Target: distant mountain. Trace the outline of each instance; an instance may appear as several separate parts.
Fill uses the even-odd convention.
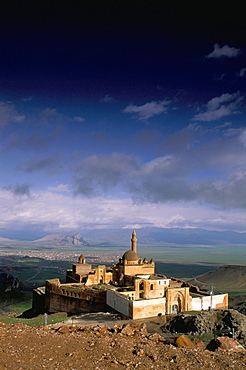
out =
[[[213,284],[216,290],[220,289],[223,290],[229,289],[230,290],[240,289],[241,290],[246,289],[246,266],[234,265],[224,265],[215,270],[206,273],[202,275],[200,275],[193,279],[188,282],[191,284],[206,288]]]
[[[90,246],[90,244],[84,240],[81,234],[79,233],[75,233],[77,234],[73,234],[65,236],[62,234],[52,234],[44,237],[40,239],[34,240],[34,243],[55,244],[56,245],[67,245],[67,246],[71,245],[75,245],[75,246],[79,245]]]
[[[164,244],[177,245],[242,245],[246,245],[246,233],[242,233],[231,231],[220,231],[208,230],[200,228],[195,229],[167,228],[148,227],[144,228],[136,229],[138,241],[138,245],[144,245],[163,246]],[[130,245],[131,234],[134,229],[102,229],[98,230],[83,231],[84,236],[88,239],[91,244],[96,243],[103,244],[108,243],[114,245]]]
[[[244,232],[207,230],[200,228],[193,229],[171,228],[146,227],[142,228],[136,229],[139,246],[143,245],[144,246],[162,247],[165,245],[174,246],[181,245],[228,246],[235,245],[246,246],[246,233]],[[106,246],[121,246],[129,249],[131,244],[131,234],[134,228],[129,228],[125,229],[105,229],[83,230],[83,238],[80,233],[65,235],[57,233],[46,236],[45,237],[43,232],[38,234],[31,231],[23,231],[19,234],[15,231],[0,231],[3,237],[0,240],[4,244],[14,240],[29,241],[34,241],[37,243],[53,243],[66,245],[80,245],[78,244],[87,245],[90,243],[90,245]],[[12,240],[5,239],[9,236]],[[83,239],[84,237],[88,242],[88,243]]]
[[[0,242],[6,242],[11,241],[11,239],[0,237]]]

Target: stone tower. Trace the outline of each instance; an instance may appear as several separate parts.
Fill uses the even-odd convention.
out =
[[[136,231],[133,231],[132,234],[132,240],[131,238],[132,246],[132,251],[136,253],[137,255],[137,244]]]

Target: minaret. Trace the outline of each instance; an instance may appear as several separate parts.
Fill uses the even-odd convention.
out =
[[[134,251],[137,255],[137,244],[136,231],[133,231],[132,236],[131,243],[132,241],[132,251]]]

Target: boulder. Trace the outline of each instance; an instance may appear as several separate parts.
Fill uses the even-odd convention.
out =
[[[220,351],[239,352],[246,352],[246,350],[240,343],[233,339],[228,337],[219,337],[216,339],[214,339],[208,344],[207,349],[211,351]]]
[[[59,333],[66,334],[70,333],[70,330],[68,326],[62,326],[57,330]]]
[[[180,348],[188,348],[195,349],[195,345],[192,342],[187,336],[183,335],[182,335],[178,337],[177,337],[175,341],[176,346]]]

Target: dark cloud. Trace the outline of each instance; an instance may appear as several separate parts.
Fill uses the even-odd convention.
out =
[[[79,194],[87,195],[85,196],[93,195],[101,191],[106,192],[120,184],[125,182],[129,177],[134,176],[134,172],[138,170],[139,166],[137,161],[135,158],[122,154],[114,153],[107,156],[101,156],[95,155],[85,158],[80,164],[76,166],[76,173],[73,178],[76,188],[75,193]]]
[[[135,201],[158,203],[167,202],[192,201],[227,208],[246,208],[244,197],[246,182],[246,168],[245,164],[246,148],[245,130],[241,128],[233,129],[232,124],[217,125],[211,136],[211,130],[192,124],[169,137],[170,138],[162,142],[161,148],[163,155],[145,163],[141,163],[136,157],[115,153],[105,156],[91,156],[84,159],[76,168],[74,177],[75,193],[87,196],[112,192],[114,188],[130,194]]]
[[[8,186],[4,188],[4,189],[9,191],[13,193],[14,195],[19,196],[25,196],[30,197],[30,185],[26,183],[22,183],[24,184],[17,184],[13,186]]]
[[[246,200],[245,196],[246,180],[246,171],[233,174],[227,181],[220,182],[212,181],[208,181],[201,183],[197,186],[197,197],[198,197],[208,203],[220,206],[220,207],[225,209],[236,208],[246,209]]]
[[[54,142],[54,140],[58,138],[61,133],[63,129],[60,125],[51,130],[53,131],[52,132],[48,134],[49,133],[42,134],[40,130],[35,131],[31,136],[28,132],[24,129],[17,130],[12,132],[6,140],[6,144],[2,147],[2,151],[6,151],[13,150],[19,148],[23,148],[34,149],[41,148],[50,144]]]
[[[196,196],[193,189],[191,185],[186,183],[184,179],[167,180],[160,176],[161,177],[150,177],[143,179],[142,183],[139,189],[139,193],[135,192],[134,200],[139,195],[141,200],[149,201],[155,203],[173,201],[180,201],[195,200]]]
[[[37,171],[43,170],[45,169],[50,171],[48,172],[53,172],[59,169],[60,167],[60,156],[58,155],[51,155],[51,156],[43,158],[38,158],[23,162],[18,165],[17,169],[25,172],[30,173]]]

